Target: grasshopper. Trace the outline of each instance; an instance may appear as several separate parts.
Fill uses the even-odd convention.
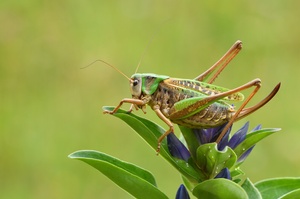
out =
[[[112,67],[121,73],[129,80],[132,98],[125,98],[111,111],[104,111],[104,113],[113,114],[121,107],[123,103],[129,103],[131,106],[128,112],[131,112],[135,108],[136,110],[140,109],[146,114],[146,105],[149,105],[159,118],[167,124],[169,129],[158,138],[157,155],[159,152],[161,143],[167,135],[174,132],[174,128],[173,123],[187,127],[196,129],[205,128],[212,128],[227,123],[215,142],[219,143],[222,138],[233,123],[245,117],[262,107],[272,99],[278,91],[280,87],[280,83],[278,83],[268,96],[252,107],[244,108],[261,87],[261,80],[257,78],[248,82],[243,85],[233,89],[229,89],[212,84],[217,77],[232,59],[239,53],[242,48],[242,42],[238,40],[233,45],[216,63],[203,73],[194,79],[190,79],[172,78],[168,76],[149,73],[135,73],[130,78],[113,66],[101,60],[99,60]],[[254,89],[245,100],[240,92],[253,86]],[[236,111],[234,106],[228,103],[231,101],[244,101]],[[213,76],[208,79],[216,69],[217,70]]]

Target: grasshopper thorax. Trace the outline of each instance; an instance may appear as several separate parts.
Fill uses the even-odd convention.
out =
[[[143,95],[151,95],[156,91],[159,84],[161,82],[164,80],[169,78],[169,76],[159,75],[148,73],[137,73],[131,76],[133,77],[129,78],[131,79],[130,84],[131,93],[133,98],[139,98]]]

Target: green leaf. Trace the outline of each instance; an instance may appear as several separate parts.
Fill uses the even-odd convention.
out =
[[[121,109],[120,109],[115,113],[114,112],[113,116],[117,117],[124,121],[126,123],[138,133],[154,150],[156,150],[158,145],[158,139],[165,131],[163,128],[156,124],[146,119],[137,116]],[[193,166],[186,162],[176,159],[172,157],[168,150],[166,139],[161,143],[160,155],[163,157],[170,163],[181,173],[190,180],[194,182],[199,182],[200,180],[199,173],[195,170]],[[114,109],[114,107],[103,107],[104,110],[106,110],[110,111]]]
[[[296,198],[300,198],[299,192],[300,186],[300,178],[291,178],[285,177],[287,178],[276,178],[264,180],[259,182],[255,183],[255,185],[260,192],[261,194],[264,199],[270,199],[283,197],[284,198],[293,198],[291,196],[297,195],[299,197],[293,197]],[[287,195],[291,194],[290,196]]]
[[[244,178],[245,174],[239,167],[234,167],[236,168],[232,168],[230,171],[231,176],[232,180],[233,181],[237,183],[239,183],[243,181],[244,181],[245,177]]]
[[[185,186],[188,190],[193,190],[195,186],[199,184],[199,182],[192,182],[183,175],[181,175],[183,181]]]
[[[262,197],[259,191],[258,190],[253,184],[250,180],[251,179],[247,178],[242,185],[242,187],[246,192],[249,198],[250,199],[262,199]]]
[[[192,194],[198,198],[205,199],[229,199],[227,198],[234,199],[248,199],[247,193],[245,191],[242,187],[235,183],[230,180],[229,180],[221,178],[216,179],[210,179],[198,184],[194,189]]]
[[[156,124],[150,121],[123,110],[122,109],[118,109],[118,111],[112,115],[119,118],[129,125],[132,128],[153,148],[156,151],[158,144],[158,139],[165,131],[163,128]],[[172,160],[172,158],[168,151],[167,146],[166,140],[163,140],[162,145],[161,143],[160,155],[169,160]],[[114,107],[103,107],[103,110],[107,110],[110,111],[114,109]]]
[[[208,179],[214,178],[223,168],[227,168],[230,169],[235,163],[237,159],[237,158],[234,152],[231,148],[227,147],[222,151],[217,150],[217,143],[210,143],[199,146],[197,150],[197,159],[196,157],[197,164],[208,177]]]
[[[231,171],[231,177],[233,178],[237,178],[246,174],[238,167],[239,168],[235,168],[235,169]]]
[[[300,189],[295,189],[297,190],[294,190],[286,194],[279,198],[282,199],[293,199],[300,198]]]
[[[129,163],[120,160],[100,152],[84,150],[85,151],[78,151],[71,154],[68,156],[71,158],[80,160],[92,166],[112,180],[114,182],[133,196],[137,198],[168,198],[164,193],[157,189],[156,185],[155,180],[151,173],[141,168]]]
[[[238,159],[244,154],[242,153],[244,153],[258,142],[268,136],[280,130],[279,128],[266,128],[264,129],[258,130],[254,132],[247,134],[245,140],[238,145],[234,150],[235,154],[236,154]]]

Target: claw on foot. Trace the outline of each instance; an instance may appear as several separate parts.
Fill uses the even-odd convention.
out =
[[[103,114],[114,114],[114,112],[113,111],[109,111],[105,110],[104,112],[103,110]]]
[[[161,144],[159,141],[156,151],[156,155],[158,156],[160,152]]]

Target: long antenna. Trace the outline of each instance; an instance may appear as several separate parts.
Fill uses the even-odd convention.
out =
[[[107,62],[103,61],[105,60],[97,59],[99,60],[96,60],[86,66],[81,68],[82,69],[86,68],[97,62],[101,62],[111,67],[121,74],[130,81],[132,81],[131,78],[130,78],[117,68],[116,67],[112,65]]]
[[[140,66],[142,60],[150,45],[154,39],[157,34],[158,34],[161,29],[161,26],[168,20],[170,19],[166,19],[166,20],[162,22],[159,26],[159,28],[154,31],[146,46],[146,47],[143,52],[138,63],[137,67],[135,71],[136,74]]]

